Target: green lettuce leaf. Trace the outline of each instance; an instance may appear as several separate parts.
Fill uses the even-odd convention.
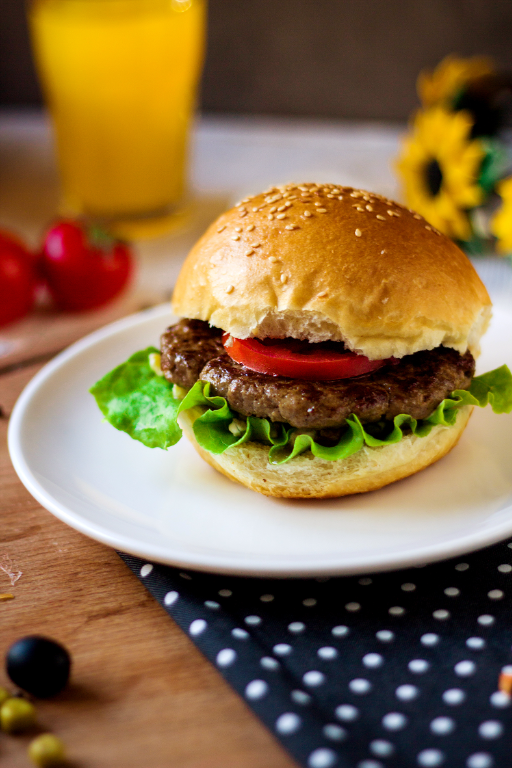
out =
[[[150,347],[133,355],[129,359],[99,380],[90,390],[106,420],[117,429],[123,431],[150,448],[158,447],[165,449],[177,443],[182,435],[182,431],[176,421],[180,402],[172,396],[172,388],[165,378],[156,374],[149,364],[149,354],[159,352],[156,348]]]
[[[177,423],[178,413],[191,410],[194,416],[193,431],[199,445],[213,454],[220,454],[229,448],[251,441],[257,441],[270,446],[269,461],[275,464],[281,464],[308,450],[315,456],[329,460],[345,459],[365,446],[378,447],[399,442],[407,432],[424,438],[437,425],[451,426],[455,423],[459,409],[465,405],[484,407],[489,404],[495,413],[509,413],[512,409],[512,374],[506,365],[473,379],[469,390],[457,390],[444,400],[428,418],[419,421],[406,414],[397,415],[392,422],[362,425],[355,413],[350,416],[338,443],[333,446],[324,446],[316,442],[314,430],[299,430],[287,425],[252,416],[243,419],[231,410],[225,398],[210,394],[210,384],[198,380],[182,400],[175,399],[171,385],[149,366],[149,355],[158,351],[151,347],[136,354],[98,382],[90,390],[108,422],[150,447],[168,448],[179,440],[182,433]]]

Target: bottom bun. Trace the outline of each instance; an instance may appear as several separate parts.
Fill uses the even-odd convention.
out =
[[[223,454],[213,455],[197,444],[192,427],[195,416],[189,411],[180,415],[180,423],[185,433],[203,459],[227,477],[265,495],[286,498],[326,498],[366,492],[377,489],[418,472],[446,455],[457,443],[469,420],[473,406],[463,406],[459,412],[455,425],[450,427],[435,426],[428,436],[421,438],[411,434],[403,438],[401,442],[377,448],[366,447],[344,460],[329,461],[314,456],[309,451],[282,465],[273,465],[268,462],[269,447],[256,442],[248,442],[236,447],[227,449]]]

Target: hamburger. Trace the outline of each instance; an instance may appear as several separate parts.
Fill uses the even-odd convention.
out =
[[[418,214],[383,196],[337,184],[288,184],[245,199],[214,222],[187,256],[173,293],[172,310],[183,319],[163,332],[160,349],[151,347],[135,354],[90,388],[107,421],[150,447],[169,448],[185,433],[201,456],[218,471],[254,490],[270,496],[294,498],[332,497],[374,490],[418,472],[444,456],[458,441],[475,406],[491,405],[497,413],[512,411],[512,377],[506,365],[475,378],[475,358],[491,316],[491,300],[465,253]]]

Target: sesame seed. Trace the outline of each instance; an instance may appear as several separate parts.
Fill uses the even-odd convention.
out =
[[[255,225],[253,224],[251,224],[247,226],[247,231],[250,232],[254,230],[255,229]]]
[[[297,225],[291,224],[289,224],[285,226],[286,231],[287,230],[293,230],[298,228]]]
[[[239,241],[240,239],[240,235],[237,234],[233,236],[232,237],[231,239],[235,241]]]
[[[373,206],[369,204],[368,204],[364,207],[366,207],[366,210],[372,212],[373,210]]]
[[[390,216],[399,217],[399,214],[396,212],[392,210],[387,210],[387,214]]]
[[[310,187],[310,193],[315,193],[319,191],[319,187],[318,186],[314,186]]]
[[[240,212],[241,212],[246,210],[245,206],[242,206],[238,208]]]
[[[269,220],[273,220],[274,219],[274,215],[273,214],[269,214],[268,217]]]
[[[220,233],[226,229],[226,225],[221,225],[223,226],[220,226],[217,230],[218,233]]]
[[[385,216],[378,214],[376,216],[377,219],[382,221],[386,221],[386,220]]]
[[[233,285],[229,285],[226,289],[226,293],[230,294],[234,291],[234,287]]]
[[[288,198],[290,202],[291,201],[296,200],[297,198],[297,196],[293,195]]]
[[[326,197],[330,199],[334,199],[335,197],[335,195],[331,194],[327,194]]]
[[[322,205],[322,203],[320,202],[315,202],[314,205],[317,206],[317,207]]]
[[[261,244],[260,242],[255,242],[257,243],[253,243],[251,247],[254,248],[258,248],[262,245]]]
[[[418,220],[423,219],[421,218],[423,217],[418,214],[414,214],[413,217]]]
[[[241,232],[243,231],[243,228],[239,226],[237,226],[236,228],[235,226],[235,231],[240,233]]]
[[[282,219],[286,218],[286,214],[284,213],[280,213],[276,215],[276,219],[282,220]]]
[[[324,290],[318,294],[318,298],[325,298],[327,295],[327,291]]]
[[[286,204],[283,205],[278,207],[277,209],[280,213],[281,212],[285,210],[286,210],[287,206]]]
[[[270,262],[275,263],[278,261],[278,258],[274,256],[271,256],[269,259]]]
[[[303,215],[306,217],[311,217],[312,215],[312,213],[310,211],[306,210]]]
[[[362,233],[363,232],[359,229],[356,229],[355,232],[355,236],[360,237],[361,237]]]
[[[338,200],[342,201],[343,200],[343,196],[339,195],[341,196],[338,196]]]
[[[253,255],[255,253],[254,249],[249,249],[251,250],[246,251],[245,256],[249,257]]]
[[[317,212],[320,213],[327,213],[327,209],[325,208],[317,208]]]
[[[359,206],[354,206],[358,212],[364,212],[364,208],[363,208]]]
[[[282,207],[286,210],[293,206],[293,204],[292,202],[288,202]]]
[[[258,212],[260,210],[259,207],[253,207],[252,210],[254,212]]]
[[[246,216],[248,212],[245,210],[240,212],[240,217],[244,217]]]
[[[332,191],[333,195],[338,195],[340,194],[340,190],[336,188],[333,188]]]
[[[271,213],[271,214],[276,212],[278,207],[274,206],[271,208],[270,209],[269,213]]]
[[[386,249],[382,249],[384,250],[381,250],[381,255],[385,254],[386,253]]]
[[[427,224],[426,226],[425,224],[425,229],[430,230],[428,231],[432,231],[432,227],[431,226]]]
[[[282,284],[285,284],[288,280],[288,276],[286,274],[282,274],[280,278]]]

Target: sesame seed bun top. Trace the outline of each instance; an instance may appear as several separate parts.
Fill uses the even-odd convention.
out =
[[[399,357],[443,344],[464,353],[469,347],[475,354],[492,312],[490,299],[470,261],[458,247],[414,212],[380,195],[337,185],[308,183],[286,185],[246,199],[217,219],[190,252],[179,275],[173,298],[173,311],[181,316],[205,320],[238,338],[293,337],[313,341],[344,340],[348,347],[373,359]]]

